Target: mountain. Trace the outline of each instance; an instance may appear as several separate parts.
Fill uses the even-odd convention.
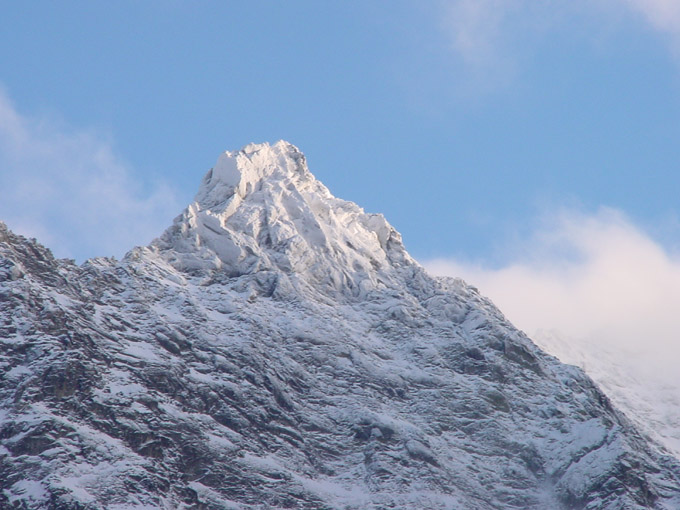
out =
[[[590,336],[580,337],[571,337],[557,331],[539,330],[531,337],[538,346],[557,357],[562,361],[579,366],[592,378],[611,400],[641,431],[663,447],[671,454],[680,459],[680,378],[677,371],[677,355],[671,349],[662,353],[656,352],[644,345],[636,349],[624,345],[615,345]],[[660,358],[664,358],[665,363],[660,362]]]
[[[67,510],[102,509],[521,509],[680,509],[680,465],[633,426],[581,370],[561,363],[538,348],[473,287],[458,279],[430,277],[406,252],[400,236],[381,215],[368,214],[354,204],[336,198],[310,174],[301,151],[286,142],[224,153],[204,178],[194,202],[150,246],[132,249],[121,261],[102,257],[80,264],[54,258],[46,247],[0,228],[0,508]]]

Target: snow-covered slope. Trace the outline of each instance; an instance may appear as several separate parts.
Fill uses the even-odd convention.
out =
[[[235,153],[224,153],[205,178],[194,201],[151,246],[133,249],[123,260],[96,259],[79,266],[53,258],[45,247],[0,229],[0,508],[105,509],[180,508],[215,509],[239,508],[596,509],[680,508],[680,465],[639,434],[580,369],[558,363],[512,326],[494,306],[461,280],[432,278],[407,255],[398,233],[379,215],[365,214],[358,206],[335,198],[309,173],[303,155],[288,143],[251,145]]]
[[[666,449],[680,460],[680,378],[676,365],[674,374],[658,361],[659,354],[647,352],[643,346],[635,351],[624,345],[612,346],[589,337],[577,338],[569,337],[556,331],[537,331],[534,336],[537,345],[566,363],[575,365],[583,369],[603,390],[614,403],[621,410],[637,425],[640,430]],[[675,360],[670,352],[667,356],[670,366]]]

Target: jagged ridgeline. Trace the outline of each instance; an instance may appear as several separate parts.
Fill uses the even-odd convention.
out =
[[[379,215],[366,213],[355,204],[335,198],[310,174],[303,155],[289,143],[281,142],[224,153],[204,178],[195,200],[151,246],[133,249],[122,261],[100,257],[78,265],[53,258],[47,249],[0,226],[0,508],[5,509],[388,509],[680,509],[680,467],[633,427],[581,371],[543,353],[489,302],[461,280],[430,277],[406,252],[399,234]]]

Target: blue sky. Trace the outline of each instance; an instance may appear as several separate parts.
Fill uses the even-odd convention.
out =
[[[58,254],[78,257],[124,253],[130,245],[148,242],[191,199],[201,177],[222,150],[236,149],[251,141],[289,140],[306,152],[312,171],[338,196],[355,201],[369,211],[382,212],[400,230],[410,251],[420,259],[451,256],[496,265],[505,263],[512,240],[529,235],[547,213],[562,207],[593,213],[602,206],[618,209],[670,249],[676,245],[680,148],[680,92],[678,46],[680,14],[672,2],[661,0],[578,1],[478,0],[412,2],[396,1],[342,2],[13,2],[4,6],[0,29],[0,76],[5,111],[28,130],[26,144],[48,144],[42,156],[17,152],[5,120],[1,216],[15,228],[44,239]],[[105,214],[94,209],[106,195],[79,209],[76,187],[111,169],[102,165],[117,167],[119,197],[109,197],[113,209]],[[26,173],[52,192],[37,206],[15,190],[27,184]],[[100,239],[114,228],[118,209],[127,225],[115,242]],[[124,206],[147,217],[142,226],[130,229]],[[76,156],[79,136],[92,157]],[[89,211],[89,225],[77,219],[78,210]],[[82,168],[68,183],[63,182],[71,167]],[[94,161],[101,150],[108,151],[108,163]]]

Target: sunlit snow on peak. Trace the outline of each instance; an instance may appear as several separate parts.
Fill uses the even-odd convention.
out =
[[[305,159],[301,152],[293,145],[284,141],[280,141],[271,146],[267,143],[257,144],[250,144],[238,151],[226,151],[220,155],[216,164],[205,176],[197,194],[194,200],[203,208],[213,208],[236,194],[243,198],[257,187],[258,183],[268,179],[284,181],[298,177],[307,177],[313,179],[307,168]]]
[[[153,246],[171,254],[174,267],[199,271],[221,269],[236,275],[265,270],[274,270],[306,284],[357,295],[390,280],[395,269],[405,265],[413,268],[417,266],[406,252],[399,235],[380,214],[369,214],[354,203],[336,198],[309,172],[304,155],[294,145],[281,141],[274,144],[250,144],[239,151],[222,153],[215,166],[205,176],[195,200]]]

